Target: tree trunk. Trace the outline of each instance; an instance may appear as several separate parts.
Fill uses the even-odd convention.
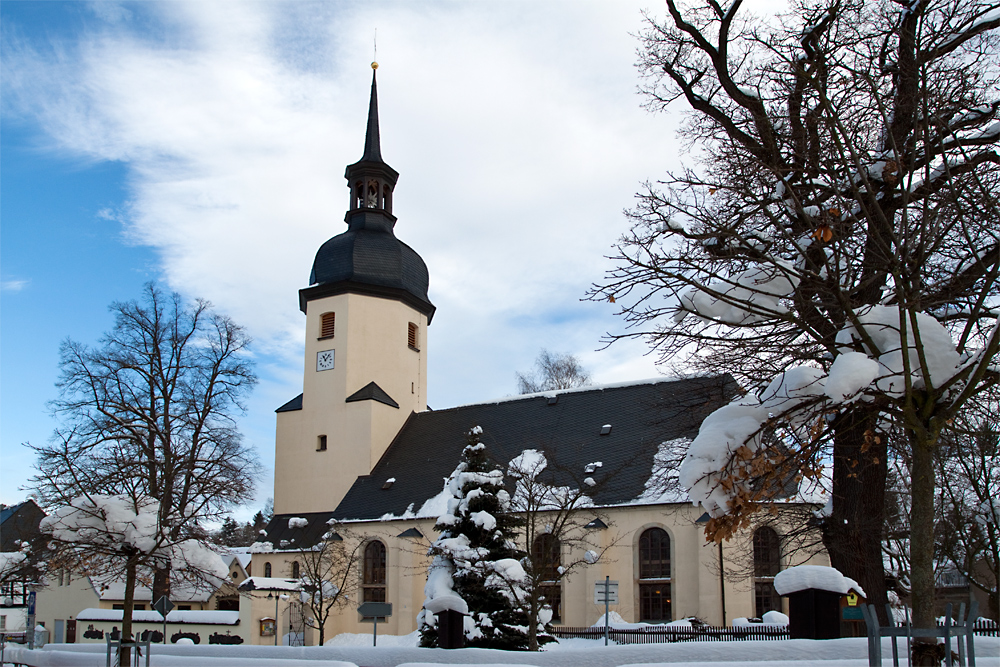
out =
[[[835,431],[833,479],[833,508],[831,516],[823,523],[823,540],[831,559],[831,565],[845,575],[857,581],[865,591],[868,603],[874,604],[881,624],[887,624],[885,576],[881,549],[884,525],[887,464],[886,455],[887,449],[886,436],[876,434],[877,412],[867,406],[859,405],[838,415],[833,425]]]
[[[160,597],[165,596],[169,599],[170,593],[170,581],[171,569],[169,564],[164,567],[157,567],[154,572],[152,591],[152,602],[156,602]]]
[[[119,667],[130,667],[131,661],[131,648],[125,648],[125,644],[132,641],[132,622],[134,603],[134,595],[138,562],[137,556],[133,554],[128,559],[126,565],[126,576],[124,596],[122,629],[120,638],[121,644],[119,648]]]
[[[935,483],[935,469],[934,452],[936,441],[934,434],[925,429],[908,429],[912,455],[911,482],[911,521],[910,546],[913,622],[916,630],[936,627],[934,611],[935,591],[934,555],[935,546],[934,535],[935,513],[934,503]],[[936,638],[916,636],[917,643],[936,643]]]
[[[539,651],[537,633],[538,619],[540,604],[535,593],[529,597],[528,620],[528,651]],[[536,592],[539,588],[535,586]]]

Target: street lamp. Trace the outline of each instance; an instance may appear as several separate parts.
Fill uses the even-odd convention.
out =
[[[280,626],[278,610],[278,606],[279,600],[286,601],[290,599],[290,596],[286,594],[274,595],[273,592],[269,592],[267,598],[269,600],[273,598],[275,601],[275,624],[274,645],[278,646],[278,637]]]

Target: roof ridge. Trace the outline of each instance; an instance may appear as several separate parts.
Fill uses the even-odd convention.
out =
[[[463,408],[484,405],[498,404],[538,398],[547,398],[567,394],[625,388],[642,385],[647,385],[719,378],[724,376],[720,375],[702,375],[687,377],[661,377],[610,383],[590,385],[565,389],[553,390],[516,395],[512,395],[495,399],[462,404],[432,411],[437,413]],[[427,412],[432,412],[428,408]]]

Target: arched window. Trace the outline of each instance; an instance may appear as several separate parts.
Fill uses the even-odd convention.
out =
[[[291,578],[300,578],[300,565],[298,561],[293,561],[291,565]]]
[[[670,538],[665,530],[658,528],[650,528],[643,532],[639,541],[639,580],[640,622],[658,622],[671,620],[670,547]]]
[[[561,621],[561,577],[559,573],[560,561],[560,542],[553,534],[545,533],[536,537],[532,546],[532,566],[541,574],[539,591],[544,601],[551,607],[553,614],[552,621]]]
[[[387,213],[391,214],[392,210],[392,190],[388,184],[383,186],[383,207]]]
[[[780,570],[780,542],[777,533],[771,528],[766,526],[757,529],[753,536],[755,604],[755,614],[759,618],[769,611],[781,609],[781,601],[774,587],[773,581],[775,576]]]
[[[333,312],[322,313],[320,320],[320,332],[319,339],[334,338],[335,330],[335,313]]]
[[[386,548],[380,541],[372,541],[365,548],[364,554],[362,588],[363,596],[363,602],[386,602]]]
[[[272,575],[272,567],[270,562],[266,562],[264,566],[264,577],[271,577]]]

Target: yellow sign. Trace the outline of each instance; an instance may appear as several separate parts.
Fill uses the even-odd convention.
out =
[[[853,607],[858,605],[859,597],[857,593],[853,591],[850,591],[847,596],[847,605]]]

